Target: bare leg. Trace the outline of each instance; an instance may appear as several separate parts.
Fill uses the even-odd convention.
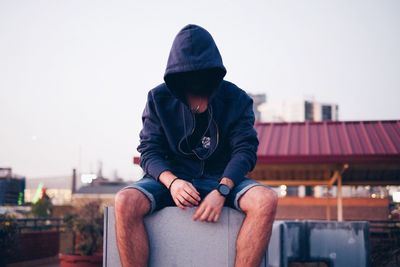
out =
[[[235,267],[259,267],[268,246],[272,230],[273,222],[275,217],[278,198],[277,194],[271,189],[261,186],[254,186],[239,198],[239,207],[245,212],[246,216],[239,231],[238,237],[236,243],[236,250]]]
[[[143,220],[143,218],[150,209],[150,201],[143,193],[136,189],[132,188],[121,190],[115,195],[115,218],[116,224],[115,224],[117,244],[121,261],[122,267],[144,267],[148,265],[149,247],[148,239]]]

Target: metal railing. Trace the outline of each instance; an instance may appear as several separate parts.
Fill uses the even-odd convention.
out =
[[[384,221],[369,221],[370,237],[371,256],[372,266],[384,266],[394,264],[396,264],[392,266],[400,266],[400,221],[393,221],[388,220]]]
[[[0,223],[4,222],[2,221],[7,221],[16,223],[19,233],[31,232],[42,231],[48,231],[52,230],[59,231],[65,227],[64,223],[62,218],[55,217],[51,217],[49,218],[32,218],[10,219],[0,219]]]

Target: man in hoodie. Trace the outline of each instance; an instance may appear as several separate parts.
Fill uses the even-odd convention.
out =
[[[143,127],[139,135],[140,143],[137,149],[140,153],[140,165],[146,173],[141,179],[120,190],[115,197],[116,232],[119,253],[123,267],[140,266],[148,266],[149,246],[143,221],[143,217],[167,206],[177,206],[183,209],[187,207],[196,207],[192,220],[217,223],[223,206],[231,207],[244,213],[245,217],[236,241],[236,252],[235,267],[259,267],[268,245],[277,204],[277,194],[269,187],[247,177],[247,173],[254,169],[257,158],[256,154],[259,143],[254,126],[253,100],[246,92],[234,84],[223,79],[227,72],[216,44],[208,31],[198,25],[190,24],[180,30],[174,40],[169,56],[163,82],[148,92],[146,105],[142,115]]]

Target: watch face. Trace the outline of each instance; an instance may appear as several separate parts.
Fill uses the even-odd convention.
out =
[[[218,186],[218,190],[222,195],[227,196],[229,194],[230,190],[230,189],[227,185],[221,184]]]

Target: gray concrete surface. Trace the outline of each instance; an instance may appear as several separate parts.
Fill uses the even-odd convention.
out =
[[[234,265],[235,251],[235,244],[237,235],[244,218],[244,214],[228,207],[224,207],[218,223],[212,223],[193,221],[191,216],[196,208],[190,208],[183,210],[176,207],[167,207],[145,218],[145,225],[148,232],[150,245],[150,267],[217,267],[230,267]],[[105,211],[104,256],[103,267],[120,267],[121,265],[116,244],[115,231],[114,209],[108,206]],[[265,256],[260,267],[267,267],[267,257]]]
[[[184,211],[174,207],[168,207],[144,219],[149,234],[150,244],[150,267],[186,266],[191,267],[228,267],[233,266],[235,255],[235,243],[238,232],[245,215],[231,208],[224,207],[219,223],[194,222],[191,217],[195,208]],[[278,221],[274,222],[272,234],[268,250],[261,266],[278,267],[288,267],[290,262],[325,262],[332,267],[370,267],[369,256],[368,222],[344,222],[305,220],[297,221]],[[114,208],[106,208],[105,230],[104,266],[121,267],[115,241]]]

